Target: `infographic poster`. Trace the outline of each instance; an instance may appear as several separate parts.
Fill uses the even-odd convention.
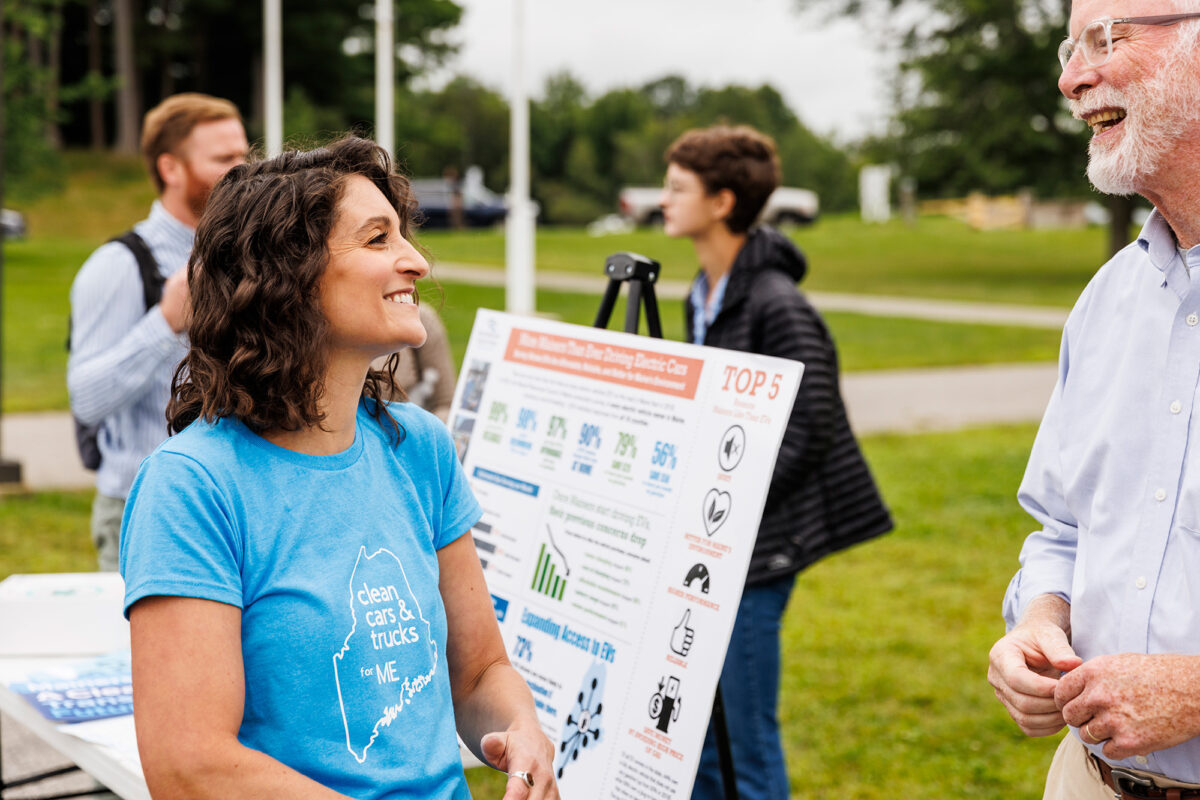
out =
[[[510,658],[533,691],[543,729],[557,746],[555,769],[563,796],[631,800],[670,800],[689,796],[775,459],[803,369],[797,362],[480,310],[467,348],[450,424],[466,473],[485,513],[472,532]]]

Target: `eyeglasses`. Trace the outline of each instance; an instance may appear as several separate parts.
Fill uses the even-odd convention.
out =
[[[690,186],[677,181],[666,180],[663,184],[662,188],[667,194],[674,195],[679,195],[703,192],[703,186]]]
[[[1113,48],[1112,29],[1113,25],[1129,24],[1167,26],[1191,18],[1200,18],[1200,12],[1192,13],[1120,18],[1102,18],[1088,24],[1077,39],[1066,38],[1058,47],[1058,58],[1064,72],[1077,48],[1081,51],[1087,64],[1096,67],[1106,63],[1112,55]]]

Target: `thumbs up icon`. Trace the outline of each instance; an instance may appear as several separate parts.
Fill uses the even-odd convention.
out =
[[[694,629],[689,626],[691,610],[687,608],[682,618],[673,630],[670,645],[672,651],[681,656],[687,656],[693,643],[694,637]]]

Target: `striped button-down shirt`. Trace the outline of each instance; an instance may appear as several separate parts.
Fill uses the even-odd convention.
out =
[[[97,473],[97,492],[110,497],[125,498],[141,461],[167,437],[165,411],[175,368],[186,353],[186,336],[172,332],[158,306],[145,310],[140,274],[133,253],[122,243],[107,243],[94,252],[80,270],[71,289],[72,336],[67,379],[73,413],[84,423],[100,423],[99,445],[103,461]],[[157,200],[147,218],[133,227],[150,248],[164,277],[184,268],[193,245],[194,230],[173,217]]]
[[[1028,537],[1021,553],[1021,566],[1005,597],[1005,618],[1011,627],[1031,601],[1041,594],[1056,594],[1071,603],[1072,646],[1084,660],[1115,652],[1200,654],[1200,283],[1188,275],[1200,277],[1200,245],[1181,255],[1166,222],[1154,211],[1138,237],[1098,272],[1073,308],[1063,334],[1058,381],[1041,425],[1019,493],[1020,502],[1042,528]],[[1149,755],[1116,763],[1159,773],[1183,782],[1200,782],[1200,738]]]

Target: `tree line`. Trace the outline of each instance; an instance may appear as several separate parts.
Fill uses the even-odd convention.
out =
[[[975,190],[998,193],[1031,187],[1040,196],[1083,195],[1086,132],[1068,113],[1057,94],[1054,50],[1065,29],[1068,0],[793,0],[799,10],[819,8],[833,14],[856,15],[898,54],[891,122],[887,131],[851,145],[840,145],[809,130],[771,85],[702,87],[675,75],[593,96],[568,71],[548,79],[531,105],[533,188],[546,222],[581,222],[611,210],[620,186],[660,182],[664,150],[683,129],[720,122],[751,124],[776,137],[784,169],[784,184],[816,189],[826,211],[854,207],[857,166],[868,161],[894,164],[899,175],[913,177],[921,197],[956,196]],[[166,95],[189,89],[231,98],[243,111],[252,137],[262,132],[261,3],[232,0],[7,0],[2,7],[7,177],[15,190],[53,184],[57,152],[64,146],[133,151],[142,112]],[[415,88],[416,78],[447,62],[463,9],[451,0],[396,0],[396,154],[412,174],[428,176],[478,163],[495,190],[507,185],[508,109],[506,98],[473,78],[460,77],[437,89]],[[311,142],[331,132],[353,129],[369,134],[374,112],[373,4],[359,0],[287,0],[284,13],[285,135]]]
[[[664,153],[671,142],[688,128],[720,122],[752,125],[774,136],[781,155],[784,185],[809,187],[819,192],[825,210],[845,210],[856,203],[856,172],[850,155],[806,128],[772,86],[693,87],[682,77],[670,76],[636,87],[615,89],[590,98],[581,83],[567,72],[550,77],[530,108],[532,186],[544,222],[580,223],[614,210],[617,193],[623,185],[660,185],[665,169]],[[438,90],[398,93],[397,116],[398,155],[413,174],[439,174],[443,167],[477,164],[484,169],[489,185],[502,187],[508,183],[508,108],[506,99],[472,79],[460,77]]]

